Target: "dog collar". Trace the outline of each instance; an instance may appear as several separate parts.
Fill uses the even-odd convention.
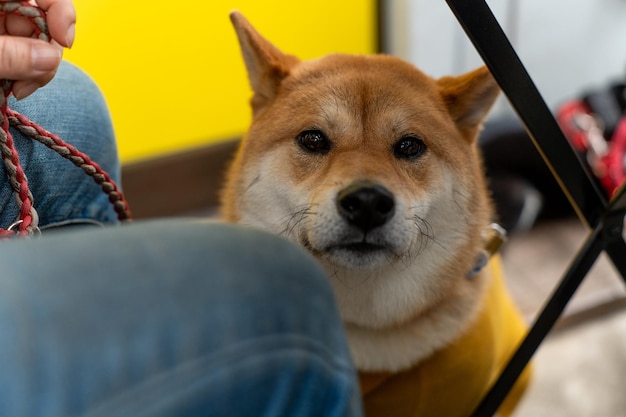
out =
[[[467,274],[466,278],[470,279],[477,275],[487,264],[492,256],[499,251],[502,245],[506,240],[507,231],[498,224],[492,223],[487,229],[483,231],[482,236],[484,244],[484,248],[476,257],[473,268]]]

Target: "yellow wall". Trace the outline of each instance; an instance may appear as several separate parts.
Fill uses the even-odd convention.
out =
[[[213,141],[236,137],[246,130],[250,119],[247,103],[250,93],[236,38],[228,18],[229,10],[241,10],[255,26],[281,49],[304,58],[310,58],[332,52],[369,53],[375,49],[375,0],[327,0],[305,1],[283,0],[192,0],[182,1],[74,0],[78,15],[76,42],[72,50],[66,51],[65,58],[86,70],[102,88],[111,110],[123,163],[192,148]]]

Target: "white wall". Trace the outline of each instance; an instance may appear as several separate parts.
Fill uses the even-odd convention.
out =
[[[553,109],[564,100],[574,97],[588,88],[600,88],[615,80],[626,80],[626,0],[486,0],[504,29],[525,66],[549,106]],[[430,75],[436,76],[461,73],[483,64],[481,60],[468,40],[444,0],[385,0],[388,10],[387,34],[390,40],[390,52],[412,62]],[[509,111],[507,104],[501,102],[495,113]]]

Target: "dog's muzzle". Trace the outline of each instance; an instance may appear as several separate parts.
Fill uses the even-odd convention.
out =
[[[339,192],[337,196],[336,203],[337,209],[340,215],[351,225],[365,233],[388,222],[393,217],[395,210],[395,201],[392,193],[384,187],[371,181],[362,180],[356,181]]]

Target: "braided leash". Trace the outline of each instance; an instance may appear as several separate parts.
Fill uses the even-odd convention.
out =
[[[47,131],[24,116],[8,108],[7,101],[12,89],[13,81],[9,80],[1,80],[0,111],[2,118],[0,133],[0,149],[3,161],[15,198],[19,211],[18,217],[14,223],[6,229],[0,229],[0,238],[18,235],[23,236],[30,236],[38,230],[38,216],[34,206],[34,200],[28,186],[28,182],[20,163],[19,159],[9,127],[13,126],[26,136],[45,145],[73,163],[87,174],[91,176],[108,196],[120,220],[130,219],[130,213],[128,205],[118,187],[108,174],[103,170],[85,154],[63,141],[60,137]],[[34,37],[46,41],[50,40],[44,11],[26,1],[0,3],[0,15],[16,14],[25,17],[34,25]]]

